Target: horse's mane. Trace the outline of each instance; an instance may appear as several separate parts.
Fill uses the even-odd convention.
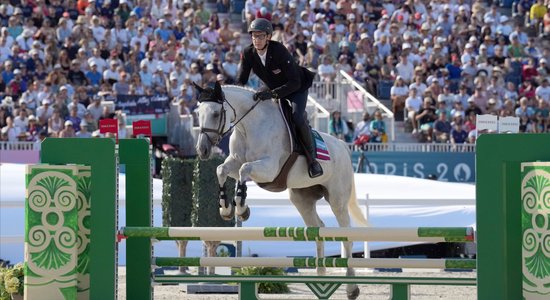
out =
[[[251,88],[246,86],[234,85],[223,85],[222,88],[237,89],[247,91],[251,93],[255,93],[256,92],[255,90]]]

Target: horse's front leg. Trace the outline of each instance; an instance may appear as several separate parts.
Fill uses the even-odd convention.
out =
[[[246,180],[252,179],[256,182],[270,182],[274,180],[277,175],[279,167],[276,161],[269,159],[262,160],[259,160],[242,164],[239,170],[239,181],[237,185],[235,196],[236,214],[242,221],[246,221],[250,215],[250,210],[248,206],[245,202],[246,198]]]
[[[219,165],[216,170],[219,186],[219,212],[222,219],[227,220],[233,220],[235,212],[235,208],[232,202],[227,199],[227,193],[225,187],[225,183],[228,176],[238,179],[239,170],[241,163],[230,156],[226,158],[223,164]]]

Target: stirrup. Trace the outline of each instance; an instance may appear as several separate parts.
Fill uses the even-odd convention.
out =
[[[323,170],[320,164],[315,159],[309,166],[308,171],[310,178],[315,178],[323,175]]]

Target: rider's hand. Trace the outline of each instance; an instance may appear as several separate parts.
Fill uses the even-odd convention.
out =
[[[267,100],[275,98],[277,98],[277,94],[272,91],[268,90],[266,91],[262,91],[258,92],[253,95],[253,99],[256,101],[261,100]]]

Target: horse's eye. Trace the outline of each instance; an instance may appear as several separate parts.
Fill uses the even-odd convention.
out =
[[[216,119],[219,118],[220,114],[219,112],[214,112],[216,113],[213,113],[212,117]]]

